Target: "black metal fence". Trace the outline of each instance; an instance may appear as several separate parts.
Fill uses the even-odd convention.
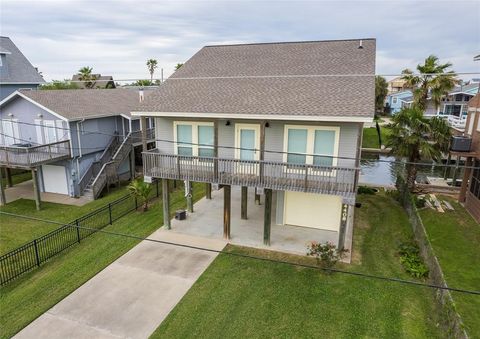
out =
[[[140,207],[142,202],[133,195],[129,194],[114,201],[52,231],[1,256],[0,257],[0,285],[3,285],[12,280],[29,271],[38,267],[49,259],[74,245],[79,243],[87,237],[117,220]],[[152,188],[149,200],[160,196],[161,192],[157,181]]]

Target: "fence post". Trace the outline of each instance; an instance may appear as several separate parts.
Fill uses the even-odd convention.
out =
[[[36,259],[37,266],[40,266],[40,261],[39,254],[38,250],[37,239],[34,239],[34,244]]]
[[[108,204],[109,214],[109,222],[111,226],[112,223],[112,216],[111,203]]]
[[[77,218],[75,221],[76,226],[77,238],[79,244],[81,240],[80,235],[79,225],[79,221]]]

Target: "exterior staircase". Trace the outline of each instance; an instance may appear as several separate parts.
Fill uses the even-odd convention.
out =
[[[100,195],[104,188],[108,188],[111,184],[119,181],[118,170],[123,161],[126,159],[132,150],[133,138],[130,132],[125,138],[122,143],[117,143],[113,151],[112,150],[113,155],[108,161],[104,162],[97,175],[92,177],[91,181],[87,184],[84,190],[84,193],[90,195],[93,199],[97,199]]]

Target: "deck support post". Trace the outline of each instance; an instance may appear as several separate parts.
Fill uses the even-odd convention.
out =
[[[3,184],[3,172],[0,168],[0,206],[2,206],[6,205],[6,199]]]
[[[465,202],[466,200],[466,194],[468,186],[468,181],[469,181],[472,170],[473,160],[472,162],[472,157],[468,157],[465,164],[464,174],[463,176],[461,188],[459,195],[458,201],[461,202]]]
[[[207,199],[211,200],[212,198],[211,191],[212,193],[212,187],[211,183],[206,183],[205,185],[206,195],[206,199]]]
[[[186,181],[185,184],[185,189],[187,204],[187,210],[189,213],[193,213],[194,212],[193,203],[193,189],[192,182],[190,181]]]
[[[247,218],[247,212],[248,194],[248,187],[246,186],[242,186],[241,189],[241,219],[246,220]]]
[[[32,175],[32,179],[34,192],[34,197],[37,211],[41,209],[41,201],[39,185],[38,178],[38,171],[36,168],[32,168],[31,171]]]
[[[146,152],[147,150],[147,139],[146,128],[147,130],[146,118],[145,116],[141,116],[140,122],[141,124],[141,129],[142,147],[142,152]],[[130,132],[132,132],[131,130]]]
[[[452,186],[455,187],[456,185],[457,180],[459,172],[459,170],[460,156],[457,156],[456,161],[456,162],[452,177]]]
[[[257,205],[261,205],[260,194],[257,193],[257,188],[255,188],[255,204]]]
[[[224,213],[223,220],[224,218],[223,229],[223,235],[226,240],[230,240],[231,218],[231,186],[229,185],[225,185],[223,186],[224,196]]]
[[[133,180],[135,179],[135,161],[134,148],[132,145],[132,149],[130,153],[129,152],[130,170],[130,179]]]
[[[162,191],[163,209],[163,213],[164,225],[169,231],[171,228],[170,215],[170,211],[169,194],[168,179],[162,179]]]
[[[342,204],[342,210],[340,222],[340,227],[338,243],[337,249],[343,249],[345,244],[345,240],[347,224],[348,214],[349,210],[349,206],[346,204]]]
[[[269,246],[270,246],[271,230],[271,225],[272,203],[272,190],[270,189],[264,189],[265,198],[264,217],[264,234],[263,241],[264,245]]]
[[[7,167],[5,167],[6,176],[7,184],[8,187],[13,187],[12,175],[11,174],[11,169]]]
[[[449,167],[451,160],[451,154],[449,153],[447,157],[446,164],[445,164],[446,166],[444,172],[444,180],[447,180],[450,174],[450,167]]]

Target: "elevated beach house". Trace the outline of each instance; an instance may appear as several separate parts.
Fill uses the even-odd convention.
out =
[[[16,91],[0,102],[0,166],[8,168],[18,168],[31,170],[37,199],[39,203],[39,192],[47,192],[67,195],[73,197],[85,196],[93,199],[98,197],[104,188],[124,177],[128,178],[134,175],[134,150],[136,145],[141,152],[142,144],[140,129],[140,119],[131,116],[130,112],[139,102],[142,97],[138,91],[123,89],[77,89],[75,90],[38,90]],[[154,138],[152,121],[146,120],[145,135],[151,140]]]
[[[341,247],[349,247],[359,171],[360,148],[363,125],[373,121],[375,88],[375,39],[273,43],[207,46],[200,50],[156,90],[151,93],[131,115],[155,119],[156,149],[143,152],[144,175],[148,179],[163,179],[164,189],[170,179],[206,183],[207,199],[211,196],[210,189],[223,190],[223,236],[229,240],[240,227],[231,210],[241,210],[241,219],[249,218],[246,209],[249,190],[264,210],[263,220],[252,227],[262,246],[268,246],[278,227],[293,230],[311,229],[320,230],[313,241],[330,241]],[[231,201],[236,193],[241,195],[239,206],[232,206]],[[168,213],[164,213],[166,226],[170,225]],[[168,211],[168,198],[164,207]]]

